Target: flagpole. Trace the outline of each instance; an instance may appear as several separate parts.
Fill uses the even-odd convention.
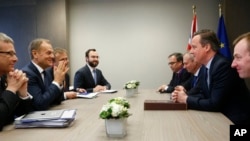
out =
[[[222,6],[223,5],[219,4],[219,17],[221,17],[222,13]]]
[[[196,13],[196,6],[194,4],[192,7],[193,11],[193,15],[197,14]]]

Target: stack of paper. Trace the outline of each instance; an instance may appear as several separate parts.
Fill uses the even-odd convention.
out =
[[[76,111],[75,109],[65,109],[63,110],[57,110],[39,111],[35,111],[23,116],[16,118],[14,124],[15,124],[15,128],[25,128],[44,127],[67,127],[72,124],[72,123],[75,119]]]
[[[78,92],[77,97],[81,98],[85,98],[89,99],[97,97],[98,94],[108,94],[115,93],[118,91],[116,90],[106,90],[99,92],[85,93],[79,93]]]

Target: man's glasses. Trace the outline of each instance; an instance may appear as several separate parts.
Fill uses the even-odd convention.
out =
[[[168,65],[173,65],[178,62],[169,62]]]
[[[16,56],[16,52],[12,51],[0,51],[1,54],[5,54],[11,56],[11,57]]]

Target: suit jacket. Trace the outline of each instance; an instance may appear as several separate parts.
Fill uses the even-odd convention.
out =
[[[66,73],[65,76],[64,84],[63,88],[64,92],[69,91],[70,83],[70,77],[68,73]],[[51,67],[47,69],[50,73],[52,77],[52,81],[54,78],[54,72],[53,67]]]
[[[33,63],[31,62],[21,69],[24,71],[29,79],[28,86],[28,91],[33,97],[33,106],[34,110],[47,110],[51,105],[56,104],[60,104],[61,102],[64,98],[63,91],[59,89],[56,85],[52,83],[53,80],[51,74],[48,70],[45,70],[46,74],[45,78],[44,78],[47,82],[45,85],[44,83],[40,73]]]
[[[2,130],[3,126],[10,123],[14,121],[15,116],[20,116],[29,112],[30,110],[31,104],[31,100],[21,100],[18,95],[13,93],[13,92],[6,90],[6,80],[4,75],[2,78],[1,76],[0,87],[0,131]]]
[[[112,88],[111,87],[110,83],[106,80],[101,71],[102,70],[96,69],[97,83],[96,85],[93,77],[92,76],[92,75],[91,71],[87,65],[85,65],[85,66],[81,68],[75,73],[74,80],[74,86],[75,90],[77,88],[83,88],[87,90],[87,92],[93,92],[93,88],[97,85],[100,85],[108,87],[106,88],[108,89]]]
[[[250,96],[244,80],[239,78],[239,76],[235,69],[231,68],[231,62],[224,57],[218,54],[216,54],[213,59],[210,66],[209,72],[210,82],[208,87],[207,84],[206,77],[203,77],[202,85],[200,84],[201,91],[195,96],[188,96],[187,101],[188,108],[193,109],[209,111],[214,111],[221,112],[230,119],[233,123],[238,124],[250,124]]]
[[[186,69],[182,69],[179,73],[180,74],[174,73],[173,72],[172,78],[169,84],[168,85],[167,91],[166,89],[164,92],[169,93],[173,92],[175,87],[178,85],[181,85],[185,83],[190,78],[192,74],[188,72],[187,71]]]
[[[198,75],[198,76],[195,77],[197,77],[195,81],[194,78],[195,76],[193,75],[183,84],[181,85],[187,90],[187,94],[190,95],[194,95],[201,92],[202,89],[200,87],[202,86],[202,82],[204,78],[202,77],[204,77],[204,73],[203,73],[205,68],[206,67],[202,65],[200,68]]]

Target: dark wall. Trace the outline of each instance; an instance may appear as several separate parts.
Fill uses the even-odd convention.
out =
[[[66,8],[65,0],[10,0],[12,1],[6,0],[0,0],[0,32],[3,32],[12,37],[15,43],[15,47],[19,60],[16,65],[16,68],[21,68],[30,61],[28,50],[28,46],[30,41],[34,39],[39,37],[44,38],[51,40],[53,46],[67,48],[66,23]]]

